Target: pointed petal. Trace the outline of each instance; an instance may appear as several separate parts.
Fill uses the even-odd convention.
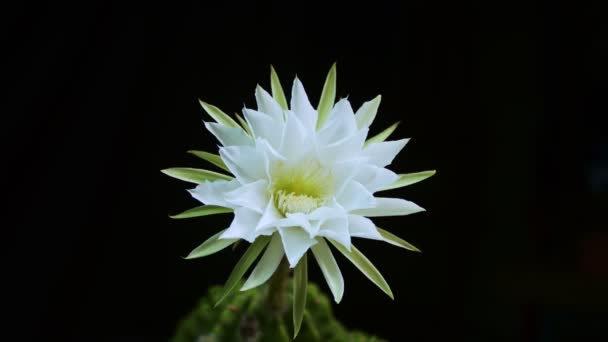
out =
[[[252,145],[254,140],[241,128],[230,127],[226,126],[216,123],[205,122],[205,126],[218,140],[223,146],[231,146]]]
[[[268,229],[275,230],[275,227],[278,221],[282,219],[282,215],[279,213],[274,204],[274,200],[271,197],[256,227],[256,231],[260,233]]]
[[[280,145],[283,121],[282,118],[277,120],[266,114],[255,110],[244,108],[243,112],[255,138],[261,138],[269,142],[273,148],[278,149]]]
[[[357,125],[353,111],[349,101],[346,99],[342,99],[337,103],[331,112],[327,122],[323,128],[318,133],[318,143],[322,146],[330,145],[331,144],[358,133]]]
[[[395,198],[376,198],[377,207],[373,208],[363,209],[353,211],[352,214],[355,214],[369,217],[388,216],[398,216],[407,215],[423,211],[425,211],[424,209],[413,202],[401,199]]]
[[[280,263],[284,255],[283,247],[282,247],[280,235],[278,233],[273,235],[268,246],[257,265],[252,272],[245,283],[240,290],[245,291],[256,287],[264,283],[273,275]]]
[[[360,166],[357,173],[353,179],[361,184],[371,192],[373,193],[380,190],[384,190],[388,186],[396,182],[400,178],[397,174],[392,171],[385,168],[378,167],[374,165],[369,164],[365,164]]]
[[[381,99],[381,95],[379,95],[372,100],[364,103],[357,111],[356,115],[357,127],[360,129],[365,127],[369,127],[375,118],[378,109],[380,104]]]
[[[417,173],[400,174],[398,180],[396,180],[392,183],[381,188],[381,190],[386,190],[398,188],[407,186],[421,181],[434,175],[437,172],[434,170],[428,170],[430,171],[415,172]]]
[[[364,149],[362,154],[368,158],[368,162],[375,165],[380,167],[384,167],[390,164],[395,157],[403,148],[407,143],[410,139],[400,139],[402,140],[383,142],[371,144]]]
[[[243,239],[249,242],[253,242],[258,234],[256,233],[255,228],[260,219],[261,215],[253,210],[243,207],[235,208],[235,216],[229,228],[221,235],[220,239]]]
[[[346,250],[343,246],[330,239],[331,244],[337,249],[350,261],[370,280],[376,285],[392,299],[395,299],[389,285],[381,274],[377,269],[355,246],[351,246],[351,251]]]
[[[332,164],[361,156],[361,149],[367,135],[367,129],[363,129],[356,133],[339,141],[323,147],[319,147],[319,156],[322,162]],[[369,159],[370,157],[366,155],[363,156]]]
[[[279,104],[268,92],[258,85],[255,92],[255,96],[258,108],[258,111],[268,115],[277,122],[283,122],[283,110]]]
[[[336,67],[336,63],[334,63],[330,69],[326,78],[320,99],[319,104],[317,108],[319,117],[316,127],[318,129],[322,128],[324,123],[328,117],[331,110],[334,105],[335,101],[336,93],[336,80],[337,76]]]
[[[344,186],[340,193],[336,194],[336,200],[346,211],[350,211],[358,209],[371,208],[376,206],[376,201],[372,193],[367,190],[364,186],[359,183],[355,181],[351,180]]]
[[[273,96],[283,110],[287,110],[288,108],[287,101],[283,90],[278,76],[273,66],[271,64],[271,88]]]
[[[349,232],[352,237],[358,237],[377,240],[384,240],[382,236],[377,229],[373,222],[369,219],[365,217],[358,215],[348,215]]]
[[[225,199],[225,194],[239,187],[239,182],[235,180],[230,181],[221,180],[210,182],[208,181],[198,185],[196,188],[189,190],[189,192],[194,198],[203,203],[209,205],[215,205],[225,207],[232,207]]]
[[[224,286],[224,293],[216,303],[215,306],[219,305],[235,288],[240,280],[262,251],[270,241],[270,237],[261,236],[252,243],[235,266]]]
[[[284,227],[278,229],[281,236],[284,250],[291,268],[294,268],[301,258],[309,248],[318,242],[314,239],[310,239],[309,234],[299,227]]]
[[[309,234],[311,239],[315,236],[312,232],[312,228],[310,224],[309,219],[307,215],[302,213],[287,213],[285,218],[280,219],[276,223],[277,227],[298,227],[302,229]]]
[[[207,239],[207,240],[193,250],[189,254],[185,259],[191,259],[203,257],[213,254],[224,249],[239,240],[237,239],[218,239],[223,233],[225,231],[221,231],[216,234]]]
[[[336,303],[340,303],[344,292],[344,281],[341,272],[333,255],[329,247],[325,241],[325,239],[319,239],[317,244],[311,247],[313,254],[332,293]]]
[[[351,247],[351,237],[349,233],[348,224],[348,220],[346,216],[342,216],[340,217],[332,218],[324,221],[320,224],[319,231],[317,235],[329,238],[339,243],[344,246],[349,251]]]
[[[267,177],[264,151],[253,146],[231,146],[229,147],[221,147],[219,152],[222,159],[231,172],[242,184],[253,182]]]
[[[260,180],[243,185],[225,194],[225,200],[235,206],[242,206],[253,210],[261,214],[263,214],[269,200],[268,192],[267,188],[269,183],[265,180]]]
[[[307,151],[311,149],[311,145],[302,143],[303,141],[307,141],[308,135],[305,127],[295,113],[291,111],[286,111],[286,122],[283,129],[279,151],[282,156],[289,156],[291,160],[298,160]],[[310,131],[313,135],[314,132]]]
[[[307,129],[311,130],[315,130],[317,119],[317,112],[312,106],[309,101],[303,86],[300,80],[296,78],[294,81],[292,89],[291,108],[290,108],[298,117],[302,122]]]

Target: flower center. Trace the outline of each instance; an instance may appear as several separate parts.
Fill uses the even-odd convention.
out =
[[[275,206],[279,212],[283,214],[290,213],[309,213],[324,204],[326,200],[332,192],[333,184],[333,178],[330,171],[323,168],[318,161],[314,160],[308,160],[295,166],[289,167],[281,163],[276,164],[272,169],[272,174],[273,184],[272,189]]]

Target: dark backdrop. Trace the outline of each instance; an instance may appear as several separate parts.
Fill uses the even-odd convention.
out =
[[[361,249],[376,263],[392,286],[397,298],[393,303],[341,257],[347,287],[343,303],[334,308],[345,324],[397,341],[467,340],[472,341],[579,341],[606,338],[608,239],[606,220],[608,143],[602,119],[608,111],[606,96],[608,33],[599,2],[531,1],[474,2],[386,1],[336,4],[304,2],[170,2],[140,5],[103,1],[76,4],[22,2],[2,12],[4,77],[9,89],[2,109],[2,192],[5,202],[2,219],[4,304],[10,327],[0,334],[21,334],[18,340],[59,338],[63,340],[167,340],[179,318],[190,310],[209,285],[223,283],[240,253],[225,252],[202,260],[181,260],[194,246],[229,222],[228,216],[174,222],[166,216],[197,204],[184,190],[190,186],[163,176],[158,170],[172,166],[203,165],[184,152],[192,148],[212,150],[216,143],[201,125],[204,116],[196,101],[200,97],[230,112],[254,105],[253,91],[257,82],[268,88],[269,64],[275,65],[286,88],[297,73],[315,102],[329,66],[338,61],[338,96],[348,96],[356,106],[380,93],[384,99],[372,130],[376,132],[401,119],[395,136],[414,137],[392,166],[398,172],[438,169],[438,174],[426,182],[393,192],[424,206],[429,211],[409,217],[379,219],[379,223],[424,250],[420,256],[373,242],[361,242]],[[314,266],[310,277],[321,282],[320,271]]]

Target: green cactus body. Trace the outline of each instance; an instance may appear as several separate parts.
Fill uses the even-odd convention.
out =
[[[207,294],[189,314],[180,321],[172,341],[177,342],[233,342],[292,341],[290,334],[293,329],[290,309],[280,314],[268,307],[267,301],[269,286],[264,286],[243,292],[235,291],[217,307],[213,307],[222,294],[222,287],[216,286],[209,289]],[[343,342],[380,342],[385,340],[360,332],[347,330],[333,315],[330,299],[314,284],[309,282],[307,289],[308,298],[303,326],[295,341]],[[291,282],[289,282],[287,294],[289,308],[292,301]]]

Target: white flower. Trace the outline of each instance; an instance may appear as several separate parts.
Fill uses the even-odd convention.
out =
[[[179,218],[206,215],[213,211],[234,212],[234,218],[228,228],[207,241],[193,252],[190,257],[204,256],[223,248],[240,239],[253,243],[261,239],[265,242],[253,259],[268,245],[269,246],[244,287],[246,289],[259,285],[270,277],[285,254],[292,268],[296,267],[307,251],[312,250],[337,301],[341,299],[343,291],[343,280],[326,240],[342,252],[391,297],[390,289],[380,274],[352,244],[353,238],[364,238],[384,241],[410,249],[417,250],[397,237],[376,227],[369,217],[407,215],[425,210],[414,203],[403,199],[378,196],[377,192],[410,184],[431,176],[434,171],[402,175],[397,174],[387,168],[410,139],[384,141],[395,128],[396,124],[366,142],[371,124],[380,103],[380,96],[363,104],[355,113],[348,99],[342,99],[335,103],[335,64],[330,71],[317,110],[312,106],[301,82],[297,77],[293,83],[289,107],[273,69],[271,79],[274,97],[259,86],[254,91],[258,109],[242,108],[244,120],[239,117],[240,125],[214,106],[201,102],[204,108],[217,122],[205,122],[205,126],[220,142],[219,157],[199,151],[192,152],[229,171],[235,178],[203,170],[180,168],[164,170],[169,175],[199,184],[189,193],[205,205],[183,213]]]

